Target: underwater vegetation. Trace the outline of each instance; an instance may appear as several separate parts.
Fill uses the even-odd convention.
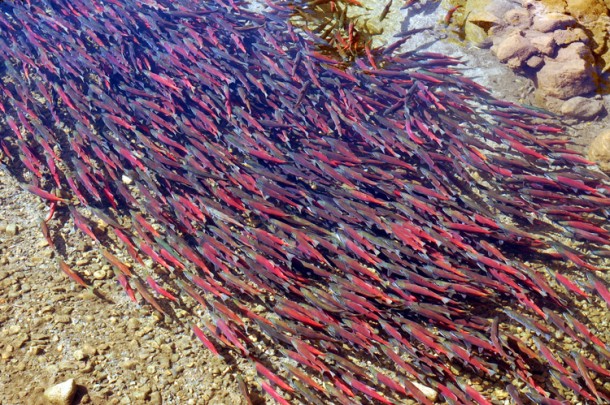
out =
[[[261,389],[278,402],[325,403],[402,403],[408,398],[431,404],[420,387],[432,387],[446,403],[487,403],[491,400],[471,386],[464,375],[476,376],[505,388],[515,402],[556,403],[567,397],[594,402],[610,401],[610,393],[600,382],[608,379],[609,348],[571,301],[578,296],[610,304],[610,293],[599,273],[607,268],[609,233],[605,226],[610,205],[610,181],[561,139],[548,114],[495,99],[484,88],[459,73],[457,59],[423,51],[398,52],[398,44],[371,50],[365,39],[349,43],[350,23],[341,24],[344,35],[320,34],[290,23],[295,14],[312,12],[312,2],[268,2],[257,12],[241,1],[77,1],[3,2],[0,16],[2,163],[29,190],[72,217],[76,227],[93,240],[115,270],[118,281],[133,301],[143,300],[171,319],[177,306],[192,307],[192,332],[212,353],[250,358],[262,380]],[[559,351],[555,336],[570,337],[583,351]],[[527,340],[500,327],[508,323],[519,324],[533,335]],[[129,253],[134,265],[128,266],[110,251],[113,244]],[[282,362],[268,362],[260,342],[282,354]],[[79,284],[90,284],[62,261],[59,267]],[[550,278],[526,262],[542,262]],[[53,231],[43,222],[43,231],[53,245]],[[107,225],[105,234],[94,226],[97,220]],[[346,57],[330,51],[339,46]],[[553,266],[559,258],[568,266]],[[152,269],[140,264],[152,259]]]

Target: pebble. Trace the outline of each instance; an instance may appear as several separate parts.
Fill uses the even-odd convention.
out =
[[[15,223],[11,223],[6,225],[5,232],[6,233],[9,235],[14,236],[17,234],[18,230],[18,228],[16,224]]]
[[[149,404],[154,405],[161,405],[162,403],[162,398],[160,394],[161,393],[154,391],[156,392],[152,392],[149,396]]]
[[[438,392],[433,389],[418,382],[412,380],[412,384],[416,386],[430,401],[435,402],[438,398]]]
[[[134,318],[130,318],[127,322],[127,328],[131,330],[134,330],[139,328],[140,326],[140,322],[139,320]]]
[[[119,364],[120,367],[124,369],[131,370],[135,369],[138,363],[136,360],[131,359],[127,359],[125,360]]]
[[[27,354],[31,356],[37,356],[42,354],[43,352],[43,348],[39,346],[33,346],[28,349]]]
[[[80,371],[83,373],[88,373],[92,372],[95,368],[95,366],[93,362],[86,362],[88,363],[83,363],[83,367],[81,367]]]
[[[138,390],[133,393],[133,399],[137,401],[146,401],[147,398],[152,391],[151,387],[147,384],[143,386]]]
[[[96,280],[101,280],[105,279],[107,274],[106,271],[102,270],[98,270],[93,272],[93,278]]]
[[[125,175],[122,175],[121,179],[124,184],[128,185],[132,184],[133,180],[129,177]]]
[[[70,405],[76,391],[76,385],[74,379],[70,379],[56,385],[50,387],[45,390],[44,395],[48,402],[55,405]]]
[[[28,334],[24,333],[22,333],[18,335],[17,336],[14,340],[14,346],[17,348],[21,348],[29,339],[29,338]]]
[[[168,357],[164,355],[160,356],[159,356],[158,360],[159,364],[162,368],[169,369],[171,366],[171,359]]]
[[[64,324],[68,324],[71,323],[71,317],[68,315],[62,314],[55,317],[55,321],[58,323]]]
[[[72,354],[74,359],[78,361],[82,361],[86,359],[87,357],[87,356],[82,349],[77,349]]]
[[[97,349],[93,346],[89,344],[85,344],[82,349],[83,353],[87,356],[89,357],[93,356],[97,354]]]

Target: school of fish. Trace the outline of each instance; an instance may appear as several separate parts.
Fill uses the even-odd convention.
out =
[[[50,215],[41,225],[50,244],[55,243],[51,218],[55,209],[68,213],[114,268],[118,282],[134,302],[142,300],[169,317],[186,301],[199,304],[207,315],[192,322],[193,334],[213,353],[248,357],[262,380],[259,388],[279,403],[403,403],[408,398],[423,404],[431,403],[418,386],[432,387],[446,404],[489,404],[493,400],[472,387],[465,374],[503,387],[514,403],[560,404],[566,391],[574,401],[609,403],[610,393],[599,381],[609,381],[610,348],[572,301],[583,298],[610,306],[610,292],[600,273],[608,268],[610,180],[560,138],[546,113],[495,99],[484,88],[459,73],[459,60],[425,51],[397,51],[403,39],[385,48],[369,49],[349,64],[319,50],[324,41],[315,33],[290,23],[296,12],[305,14],[321,3],[339,8],[341,1],[266,1],[258,12],[239,0],[40,0],[2,1],[0,5],[0,141],[3,168],[21,180],[26,189],[49,201]],[[273,344],[282,361],[270,363],[251,338]],[[62,260],[58,266],[80,285],[91,285]],[[562,352],[556,342],[565,338],[576,342],[583,351]],[[506,330],[509,323],[530,331],[531,339],[520,338]],[[525,262],[544,262],[553,282]],[[111,246],[123,248],[135,265],[128,266]],[[353,38],[336,36],[335,46],[353,47]],[[95,225],[101,221],[107,225],[104,233]],[[140,264],[152,259],[153,269]]]

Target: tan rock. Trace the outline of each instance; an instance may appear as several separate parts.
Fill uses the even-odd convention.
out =
[[[503,40],[496,48],[495,51],[496,55],[501,62],[505,63],[510,60],[513,68],[518,68],[531,56],[536,52],[536,48],[532,45],[528,39],[523,36],[520,32],[514,32]]]
[[[59,384],[57,384],[46,389],[44,393],[44,396],[50,404],[57,405],[70,405],[73,399],[76,392],[76,385],[73,378]]]
[[[583,29],[579,28],[569,28],[561,30],[557,30],[553,32],[553,37],[556,44],[560,46],[567,45],[575,42],[579,42],[588,43],[589,39],[587,35]]]
[[[569,15],[564,14],[562,13],[552,12],[548,13],[538,14],[534,15],[532,25],[532,29],[545,33],[554,31],[558,29],[563,29],[574,26],[578,23],[575,18]]]
[[[541,33],[537,31],[532,30],[528,30],[525,34],[526,38],[529,38],[530,42],[540,53],[545,55],[550,56],[554,54],[556,50],[556,45],[553,33]]]
[[[494,53],[497,48],[504,39],[509,36],[516,32],[520,32],[520,30],[516,28],[505,24],[501,24],[503,25],[498,25],[492,26],[488,32],[489,39],[493,42],[492,50]]]
[[[555,59],[547,58],[544,65],[538,72],[536,76],[538,91],[540,94],[552,96],[564,100],[581,95],[585,95],[596,90],[597,86],[597,76],[596,71],[592,63],[592,56],[589,50],[582,43],[574,43],[565,48],[560,49]]]
[[[476,23],[472,18],[472,16],[483,21],[489,18],[492,14],[487,11],[488,6],[493,2],[490,0],[468,0],[464,6],[464,15],[467,16],[463,23],[465,38],[477,46],[481,46],[487,39],[487,31],[489,27],[482,26]]]
[[[580,58],[592,65],[595,64],[595,59],[591,52],[590,48],[583,43],[579,42],[575,42],[565,47],[559,49],[555,58],[558,61],[563,61],[568,62],[573,60],[577,58]]]
[[[470,13],[467,17],[467,21],[477,25],[484,29],[486,31],[493,26],[501,23],[501,19],[497,16],[486,10],[480,11],[474,11]]]
[[[463,15],[466,17],[463,22],[464,28],[464,32],[466,39],[479,46],[485,45],[489,43],[488,33],[491,28],[502,24],[502,18],[508,10],[515,8],[515,2],[511,0],[467,0],[464,5]]]
[[[608,15],[608,8],[603,0],[566,0],[567,8],[572,16],[573,16],[582,22],[586,22],[593,21],[602,15]]]
[[[534,55],[527,59],[525,63],[527,67],[537,70],[541,68],[544,64],[545,63],[543,58],[537,55]]]
[[[469,20],[467,20],[464,25],[464,35],[465,39],[476,46],[481,47],[488,42],[488,37],[487,30],[480,25]]]
[[[603,101],[592,98],[577,96],[565,101],[562,105],[560,110],[562,115],[582,120],[591,120],[600,114],[604,108]]]
[[[608,172],[610,172],[610,130],[606,130],[597,136],[591,143],[588,148],[587,153],[587,159],[588,159],[598,164],[601,170]]]
[[[488,33],[491,28],[501,22],[500,18],[493,14],[484,10],[479,11],[474,11],[468,15],[467,19],[464,25],[464,31],[465,39],[477,46],[482,46],[485,44],[489,43]]]

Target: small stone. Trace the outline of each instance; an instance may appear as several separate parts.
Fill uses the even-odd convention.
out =
[[[82,361],[86,359],[87,357],[85,353],[80,349],[78,349],[73,352],[73,358],[78,361]]]
[[[165,369],[169,369],[171,366],[171,358],[167,356],[159,356],[158,358],[158,362],[161,368]]]
[[[135,391],[132,396],[132,397],[134,401],[142,403],[143,402],[147,400],[148,395],[146,392],[139,390],[141,391]]]
[[[55,317],[55,321],[58,323],[64,324],[68,324],[71,323],[71,316],[62,314]]]
[[[17,234],[18,230],[17,225],[13,223],[11,223],[7,225],[6,226],[5,232],[9,235],[14,236]]]
[[[80,372],[84,373],[88,373],[92,372],[95,368],[93,362],[87,362],[85,363],[81,363],[82,365],[81,369],[80,367]]]
[[[22,333],[18,335],[17,336],[14,340],[14,346],[17,348],[21,348],[29,339],[29,338],[28,334],[24,333]]]
[[[11,358],[14,350],[14,347],[10,344],[5,347],[3,353],[2,351],[2,356],[1,356],[3,360],[7,360]]]
[[[127,185],[131,185],[133,182],[133,180],[129,177],[125,175],[122,175],[121,179],[123,183]]]
[[[534,55],[527,59],[526,64],[529,67],[536,70],[541,68],[544,64],[544,60],[541,56]]]
[[[93,346],[89,344],[85,344],[82,349],[83,353],[88,357],[95,356],[97,353],[97,349]]]
[[[149,404],[154,405],[161,405],[162,403],[162,398],[159,392],[155,391],[156,392],[152,392],[149,396]]]
[[[592,98],[578,96],[567,100],[561,105],[561,114],[574,118],[584,120],[589,120],[594,118],[602,112],[604,108],[603,102]]]
[[[106,278],[107,274],[108,273],[104,270],[97,270],[93,272],[93,278],[96,280],[102,280]]]
[[[75,394],[76,390],[76,385],[73,378],[66,381],[48,388],[45,390],[44,395],[48,402],[55,405],[70,405]]]
[[[139,320],[134,318],[130,318],[127,322],[127,328],[131,330],[134,330],[139,328],[140,326],[140,322]]]
[[[39,248],[41,248],[49,246],[49,244],[47,240],[45,239],[41,239],[36,243],[36,247]]]
[[[11,336],[12,335],[18,334],[21,330],[21,326],[19,325],[12,325],[8,328],[8,332]]]
[[[28,355],[36,356],[40,355],[44,352],[42,347],[38,346],[32,346],[27,350]]]
[[[120,367],[128,370],[132,370],[135,369],[138,363],[136,360],[130,359],[126,359],[126,360],[120,363],[119,364]]]
[[[435,402],[438,398],[438,392],[433,389],[418,382],[414,381],[410,382],[419,389],[430,401]]]

